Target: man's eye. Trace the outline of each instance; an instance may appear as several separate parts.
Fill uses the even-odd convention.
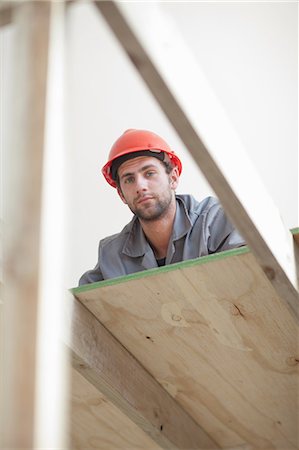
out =
[[[148,171],[147,173],[146,171],[146,176],[150,177],[151,176],[155,174],[155,172],[153,171]]]
[[[124,184],[129,184],[133,182],[134,181],[134,177],[130,176],[132,177],[127,177],[124,182],[126,183]]]

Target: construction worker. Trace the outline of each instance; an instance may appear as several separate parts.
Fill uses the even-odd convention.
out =
[[[98,262],[95,268],[84,273],[79,281],[80,285],[129,274],[230,249],[244,245],[244,240],[230,223],[218,201],[211,196],[199,202],[191,195],[175,195],[182,169],[181,160],[164,140],[154,133],[146,130],[129,129],[116,140],[111,149],[108,162],[104,165],[102,172],[108,183],[116,189],[121,199],[130,209],[134,215],[132,219],[120,233],[105,238],[99,242]]]

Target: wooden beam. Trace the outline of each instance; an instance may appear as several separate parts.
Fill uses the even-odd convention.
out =
[[[216,444],[206,433],[138,362],[82,304],[74,298],[73,304],[72,327],[73,333],[72,340],[68,344],[72,352],[74,368],[90,382],[135,423],[145,431],[155,441],[163,448],[172,449],[212,449],[219,448]]]
[[[38,299],[39,244],[40,228],[42,172],[45,119],[49,23],[50,17],[50,3],[30,2],[18,6],[13,11],[13,22],[15,27],[16,39],[14,60],[15,66],[14,99],[9,132],[10,142],[8,156],[6,195],[8,195],[6,225],[5,233],[4,274],[4,348],[2,412],[1,424],[3,428],[1,435],[4,447],[13,448],[31,448],[33,444],[35,387],[37,315]]]
[[[0,436],[2,448],[34,448],[34,436],[36,371],[36,352],[38,319],[40,232],[43,152],[44,147],[48,57],[48,49],[50,14],[50,2],[25,2],[13,8],[12,19],[15,28],[14,53],[14,67],[13,94],[9,122],[9,144],[5,154],[5,193],[6,199],[4,241],[4,297],[3,338],[1,342],[3,354],[2,365]]]
[[[290,232],[285,227],[277,209],[264,187],[242,145],[193,56],[180,37],[178,29],[161,12],[158,5],[150,3],[141,5],[129,3],[116,3],[112,1],[102,1],[95,3],[145,82],[212,187],[230,218],[245,239],[266,275],[280,296],[285,300],[295,316],[299,318],[298,276],[299,252]]]

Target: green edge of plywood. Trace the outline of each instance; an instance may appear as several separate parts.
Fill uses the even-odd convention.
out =
[[[94,289],[101,287],[113,285],[136,279],[142,278],[164,272],[168,272],[173,270],[180,269],[196,265],[208,263],[217,260],[222,259],[229,256],[234,256],[246,253],[250,252],[249,251],[248,247],[244,246],[239,248],[208,255],[197,258],[159,267],[138,272],[131,274],[110,279],[88,284],[77,287],[70,290],[74,295]]]
[[[119,284],[128,281],[154,275],[158,273],[168,272],[173,270],[186,268],[192,266],[209,263],[218,260],[251,252],[247,246],[237,248],[205,256],[172,264],[142,271],[131,274],[97,282],[84,285],[74,288],[70,290],[74,295],[101,287]],[[293,235],[299,234],[299,228],[295,228],[290,230]]]
[[[99,281],[74,288],[70,289],[71,293],[75,295],[81,293],[79,292],[84,292],[99,288],[99,287],[110,286],[132,280],[136,280],[140,278],[148,277],[154,275],[158,273],[167,272],[178,269],[182,269],[187,267],[194,266],[201,264],[206,264],[210,262],[217,261],[221,259],[233,256],[241,255],[245,253],[250,253],[248,246],[241,247],[225,251],[218,253],[214,253],[213,255],[201,256],[200,258],[190,259],[186,261],[182,261],[174,264],[170,264],[166,266],[145,270],[138,272],[133,273],[129,275],[125,275],[120,277],[112,278],[108,280]],[[292,234],[299,234],[299,228],[294,228],[290,230]]]
[[[225,251],[218,253],[214,253],[213,255],[201,256],[200,258],[190,259],[186,261],[182,261],[174,264],[170,264],[166,266],[145,270],[138,272],[133,273],[129,275],[125,275],[120,277],[112,278],[108,280],[99,281],[74,288],[70,290],[72,294],[76,295],[77,294],[95,289],[106,286],[110,286],[128,281],[155,275],[158,273],[169,272],[173,270],[180,269],[201,264],[205,264],[225,258],[232,256],[235,256],[251,252],[247,246],[241,247]],[[299,234],[299,228],[294,228],[290,230],[292,234]]]

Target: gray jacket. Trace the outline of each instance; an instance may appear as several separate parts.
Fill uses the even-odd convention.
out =
[[[230,223],[218,201],[212,197],[208,197],[199,203],[192,195],[176,195],[177,205],[173,231],[169,244],[165,264],[170,264],[226,250],[245,245],[244,240]],[[79,280],[79,285],[85,284],[125,275],[152,268],[158,267],[154,253],[144,234],[138,218],[134,216],[132,220],[126,225],[120,233],[105,238],[99,242],[98,262],[95,268],[84,273]]]

